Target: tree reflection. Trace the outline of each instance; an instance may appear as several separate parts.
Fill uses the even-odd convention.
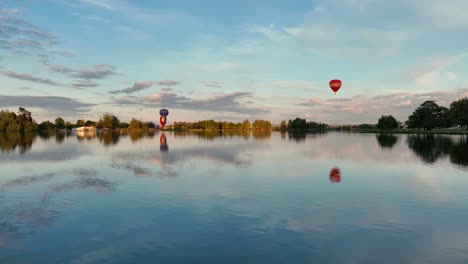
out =
[[[118,143],[120,137],[120,133],[118,132],[106,131],[108,132],[103,132],[98,134],[99,141],[105,146],[107,146],[114,145]]]
[[[56,132],[55,135],[55,141],[60,144],[65,140],[65,136],[67,135],[63,132]]]
[[[439,159],[448,156],[452,163],[463,166],[468,166],[468,144],[467,135],[459,136],[458,141],[455,137],[439,136],[435,136],[431,134],[424,134],[420,135],[409,135],[407,141],[408,147],[419,157],[426,163],[435,163]]]
[[[302,141],[305,141],[306,137],[306,132],[300,131],[295,131],[293,132],[288,132],[288,137],[290,141],[293,140],[298,143]]]
[[[141,130],[130,130],[129,133],[128,133],[132,142],[136,142],[140,140],[145,137],[146,132]]]
[[[376,138],[379,144],[382,149],[388,148],[389,149],[393,148],[396,143],[397,143],[398,139],[398,138],[396,135],[392,134],[388,134],[384,133],[386,134],[378,134],[377,133]]]
[[[10,152],[15,151],[18,147],[20,155],[21,154],[23,154],[30,150],[38,134],[30,132],[32,133],[0,133],[0,148],[1,152]]]
[[[330,182],[335,183],[337,183],[341,182],[341,172],[339,168],[335,166],[336,167],[333,167],[329,174],[329,176]]]
[[[260,140],[267,139],[271,138],[271,131],[255,130],[253,132],[252,130],[252,135],[255,140]]]

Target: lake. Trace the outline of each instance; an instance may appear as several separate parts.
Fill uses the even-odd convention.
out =
[[[0,135],[0,263],[468,263],[468,136],[339,133],[293,134],[275,132],[267,133],[195,133],[158,132],[125,135],[113,134]]]

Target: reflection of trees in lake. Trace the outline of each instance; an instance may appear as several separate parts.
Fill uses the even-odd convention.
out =
[[[99,141],[105,146],[108,146],[117,144],[119,140],[120,136],[120,132],[117,132],[107,131],[98,134]]]
[[[148,134],[144,131],[140,130],[130,130],[128,133],[132,142],[135,142],[140,140],[146,136],[144,135]]]
[[[381,148],[387,148],[391,149],[397,143],[398,139],[397,135],[384,133],[385,134],[378,134],[377,133],[376,138]]]
[[[256,140],[268,139],[271,138],[271,131],[253,130],[252,133],[253,138]]]
[[[65,138],[66,134],[63,132],[59,132],[55,133],[55,138],[56,142],[60,144],[61,143],[65,140]]]
[[[296,131],[292,132],[288,132],[288,135],[289,141],[295,140],[293,141],[298,142],[305,141],[306,137],[306,132]]]
[[[449,156],[451,162],[458,165],[468,166],[468,144],[467,135],[462,135],[457,138],[445,136],[428,134],[421,134],[417,135],[409,135],[407,139],[408,147],[419,157],[426,163],[434,163],[440,158]]]
[[[30,150],[38,134],[34,133],[18,133],[14,132],[16,133],[0,133],[0,148],[1,152],[8,152],[15,151],[18,147],[20,155],[21,154],[23,154]]]
[[[246,140],[250,140],[251,132],[252,131],[245,130],[240,131],[235,131],[223,130],[225,131],[218,130],[220,131],[214,130],[209,130],[205,131],[178,131],[174,132],[174,138],[183,137],[193,136],[197,136],[201,139],[212,140],[219,138],[228,138],[241,137]],[[261,139],[262,135],[258,134],[257,134]],[[264,133],[266,132],[259,131],[259,132]],[[252,132],[252,133],[256,133],[257,132]]]
[[[289,141],[301,142],[306,140],[306,138],[310,138],[321,137],[325,135],[327,133],[325,132],[314,132],[296,131],[289,131],[288,134]]]

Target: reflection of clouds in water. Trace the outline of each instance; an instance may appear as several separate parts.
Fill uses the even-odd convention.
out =
[[[409,163],[414,161],[414,156],[409,152],[404,144],[398,144],[398,142],[390,149],[383,151],[379,144],[376,144],[375,134],[355,134],[329,133],[324,137],[318,137],[304,145],[305,150],[301,150],[300,154],[314,160],[329,159],[349,160],[356,162],[368,162],[391,163]]]
[[[47,181],[53,178],[58,174],[55,173],[46,173],[41,175],[35,176],[30,176],[18,178],[8,181],[4,184],[0,187],[13,188],[19,186],[29,185],[33,183],[38,182]]]
[[[93,169],[75,169],[74,171],[73,169],[73,174],[77,176],[96,177],[98,173],[97,170]]]
[[[135,164],[127,161],[120,163],[116,161],[113,161],[110,165],[111,168],[123,170],[127,171],[134,174],[134,176],[155,176],[156,174],[154,173],[149,169]],[[170,167],[170,166],[162,164],[162,170],[157,173],[160,177],[174,177],[178,175],[179,174]]]
[[[229,164],[240,167],[246,167],[250,165],[252,161],[251,150],[257,150],[264,149],[270,146],[270,143],[254,142],[237,142],[233,143],[227,142],[209,142],[205,144],[189,147],[174,149],[162,155],[155,155],[153,158],[154,161],[158,161],[167,164],[173,164],[179,162],[183,162],[200,159],[205,159],[226,164]]]
[[[115,161],[111,163],[110,167],[115,169],[119,169],[131,172],[132,173],[136,176],[151,176],[154,174],[151,172],[152,171],[148,169],[132,163],[130,162],[119,163]]]
[[[19,239],[34,233],[39,230],[51,226],[65,209],[71,205],[71,201],[62,198],[58,200],[57,194],[77,190],[95,189],[97,193],[108,193],[116,191],[116,183],[107,180],[99,177],[97,171],[93,169],[73,169],[71,172],[51,173],[47,173],[40,175],[20,177],[13,180],[8,181],[0,187],[0,215],[6,216],[0,222],[0,240],[2,244],[8,244],[8,240]],[[33,189],[53,179],[62,181],[66,179],[66,183],[51,183],[43,194],[39,193],[40,197],[37,200],[30,197],[11,197],[5,198],[5,194],[9,192],[14,192],[20,188],[24,188]],[[57,178],[58,175],[64,176],[73,175],[71,179],[64,177]]]

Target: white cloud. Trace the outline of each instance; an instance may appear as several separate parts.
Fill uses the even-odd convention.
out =
[[[450,56],[441,57],[427,61],[426,61],[410,70],[409,69],[409,73],[404,73],[412,79],[417,83],[423,86],[434,86],[439,84],[440,78],[444,71],[446,69],[456,64],[468,56],[468,52],[466,52]],[[452,72],[447,72],[446,77],[452,80],[457,78],[456,74]]]
[[[81,2],[92,5],[103,8],[109,10],[113,9],[112,8],[111,3],[110,5],[109,1],[101,0],[80,0]]]
[[[448,79],[453,80],[457,79],[457,74],[453,72],[446,72],[446,75]]]

